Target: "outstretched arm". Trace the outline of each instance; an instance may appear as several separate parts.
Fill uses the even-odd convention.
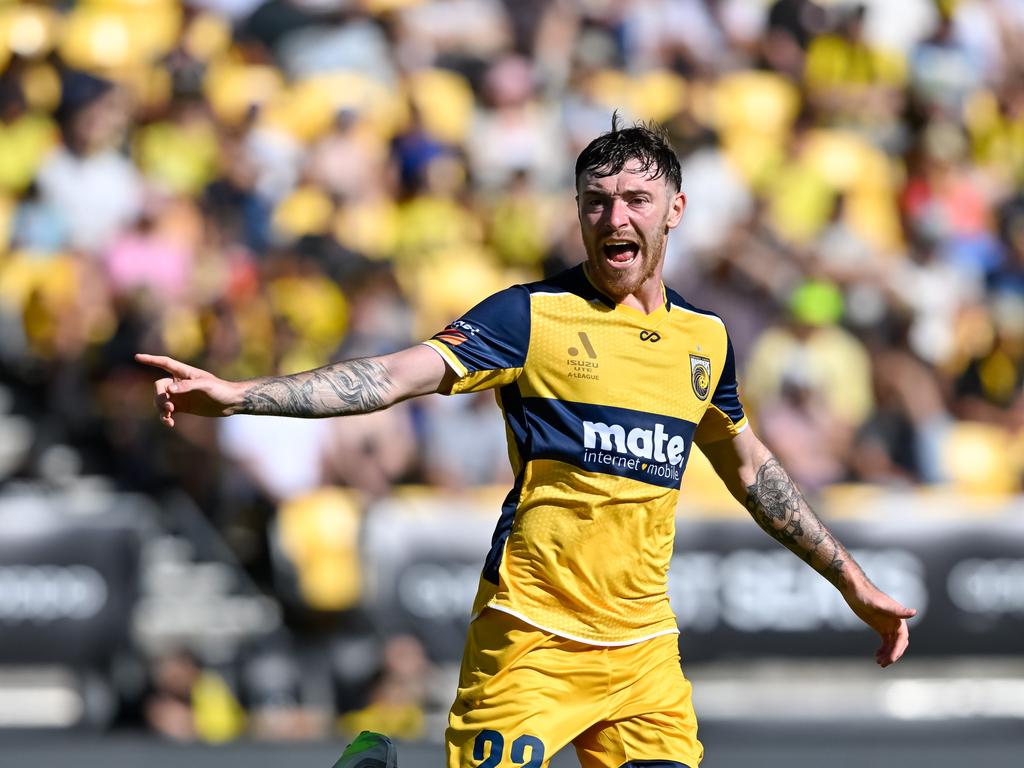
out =
[[[909,639],[906,619],[916,614],[915,610],[904,607],[874,586],[850,554],[815,514],[781,464],[748,428],[734,438],[701,446],[702,450],[734,496],[744,505],[755,521],[767,534],[804,560],[838,589],[854,613],[880,635],[882,643],[876,654],[876,662],[884,667],[897,661],[906,649]]]
[[[135,360],[161,369],[171,375],[155,381],[156,403],[162,421],[173,428],[175,413],[189,413],[206,416],[225,416],[242,413],[314,418],[366,413],[385,408],[403,399],[439,391],[451,373],[439,355],[424,345],[418,345],[390,355],[344,361],[301,373],[236,382],[223,380],[206,371],[167,357],[138,354]]]

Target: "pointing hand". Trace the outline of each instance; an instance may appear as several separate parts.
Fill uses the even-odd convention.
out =
[[[179,413],[189,413],[204,416],[229,416],[239,399],[240,387],[238,383],[223,380],[204,370],[188,365],[169,357],[144,354],[135,354],[135,361],[158,368],[171,375],[155,381],[155,402],[161,421],[171,428],[175,425],[174,414]]]

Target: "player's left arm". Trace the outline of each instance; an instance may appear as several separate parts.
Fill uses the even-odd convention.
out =
[[[883,667],[896,662],[908,647],[909,637],[906,620],[916,614],[916,610],[905,607],[874,586],[851,555],[813,511],[783,466],[748,427],[731,438],[700,445],[703,451],[734,497],[743,504],[758,525],[770,536],[801,558],[837,588],[856,615],[880,635],[882,642],[876,654],[876,662]]]

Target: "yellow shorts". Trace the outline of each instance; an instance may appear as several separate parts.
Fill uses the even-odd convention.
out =
[[[561,638],[494,609],[487,609],[471,624],[461,668],[459,686],[446,733],[448,768],[542,768],[557,751],[572,742],[583,768],[618,768],[632,761],[654,761],[659,765],[697,767],[703,755],[691,698],[691,685],[681,672],[676,633],[626,646],[599,647]]]

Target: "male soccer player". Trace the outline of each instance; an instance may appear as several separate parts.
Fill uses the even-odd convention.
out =
[[[738,396],[734,354],[723,321],[666,288],[661,279],[667,236],[681,221],[687,199],[680,190],[680,164],[662,134],[642,124],[622,129],[615,123],[584,149],[576,163],[578,215],[587,257],[585,263],[544,281],[511,287],[492,295],[425,343],[390,355],[342,362],[294,375],[229,382],[166,357],[137,356],[171,375],[155,382],[160,419],[172,427],[179,412],[216,416],[240,413],[322,417],[371,412],[412,396],[493,389],[506,420],[515,481],[502,509],[482,573],[446,738],[449,768],[491,768],[511,765],[540,768],[563,746],[573,743],[583,768],[697,766],[703,756],[689,687],[678,662],[677,625],[666,596],[667,570],[673,547],[675,510],[682,474],[694,443],[700,447],[728,487],[761,527],[832,583],[859,617],[882,636],[875,660],[884,667],[898,660],[909,643],[906,619],[915,614],[878,590],[809,507],[784,469],[751,431]],[[363,733],[337,763],[345,768],[374,768],[394,763],[394,748],[386,737]]]

